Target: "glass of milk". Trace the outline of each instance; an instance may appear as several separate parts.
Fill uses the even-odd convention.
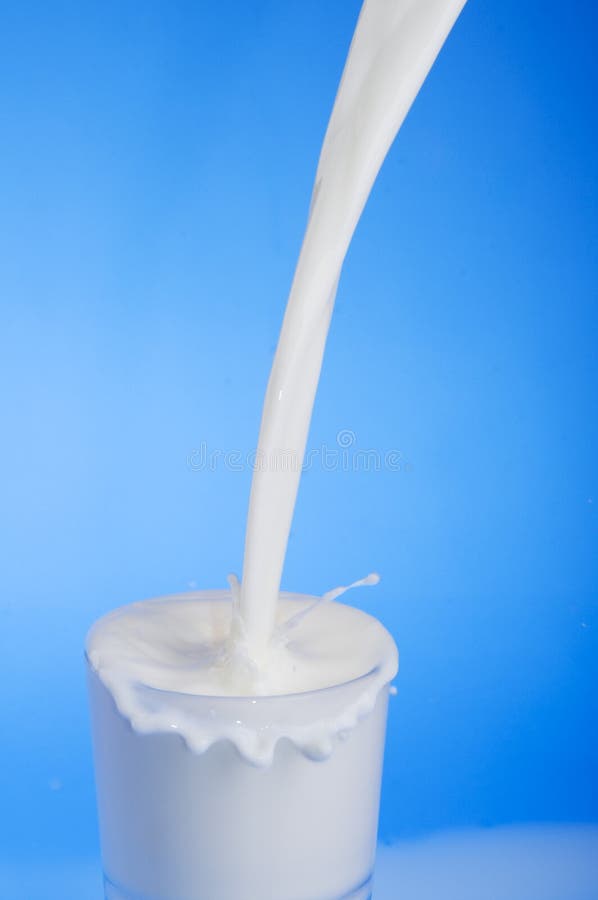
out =
[[[375,619],[326,595],[323,602],[291,594],[279,598],[279,587],[302,465],[279,467],[279,458],[302,461],[339,276],[352,234],[384,158],[465,0],[368,0],[363,5],[320,156],[308,222],[265,399],[257,454],[269,464],[256,468],[252,484],[242,582],[234,599],[224,592],[206,592],[133,604],[100,619],[87,638],[87,659],[106,898],[122,900],[330,900],[370,897],[389,685],[397,670],[397,649],[390,635]]]
[[[324,900],[371,897],[389,684],[396,671],[396,648],[388,632],[371,616],[340,603],[328,603],[320,618],[309,626],[320,641],[322,629],[331,635],[325,679],[333,682],[339,627],[344,635],[358,639],[369,644],[368,652],[352,654],[364,671],[351,670],[352,677],[315,689],[255,696],[201,694],[156,687],[156,683],[172,683],[172,671],[194,667],[192,621],[205,620],[215,636],[214,614],[231,606],[228,592],[201,592],[126,606],[96,622],[89,635],[86,654],[106,899],[117,900]],[[280,616],[308,607],[315,598],[286,595]],[[315,669],[320,650],[314,637],[312,645]],[[296,628],[310,642],[308,625]],[[149,685],[139,675],[147,671]]]

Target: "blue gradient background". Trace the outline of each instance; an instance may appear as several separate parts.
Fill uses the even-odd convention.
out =
[[[1,496],[0,701],[3,722],[0,749],[0,857],[37,863],[97,856],[93,781],[81,651],[86,629],[96,617],[121,603],[190,587],[223,587],[227,571],[240,571],[250,471],[193,471],[186,460],[196,447],[247,452],[255,445],[262,398],[305,221],[318,152],[359,7],[357,0],[261,2],[110,2],[6,4],[0,34],[0,375],[2,386]],[[357,449],[398,450],[401,471],[309,471],[302,483],[283,587],[318,593],[377,569],[384,577],[379,587],[354,593],[350,600],[382,618],[402,650],[398,694],[391,706],[381,817],[381,839],[410,837],[449,828],[527,822],[597,822],[598,613],[596,599],[597,482],[595,243],[597,211],[595,14],[592,3],[470,1],[427,81],[381,173],[346,260],[309,442],[334,448],[337,431],[351,429]]]

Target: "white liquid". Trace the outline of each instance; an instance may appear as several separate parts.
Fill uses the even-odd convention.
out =
[[[88,658],[120,710],[139,731],[176,730],[192,748],[202,751],[223,736],[233,740],[242,754],[256,762],[270,759],[277,740],[286,736],[309,754],[325,756],[333,736],[350,728],[375,705],[378,693],[397,673],[397,650],[386,630],[370,616],[330,600],[303,615],[311,601],[302,599],[279,604],[279,585],[299,480],[299,467],[269,467],[254,474],[249,509],[242,588],[234,603],[197,601],[193,596],[137,604],[117,611],[96,624],[88,638]],[[292,452],[294,460],[302,460],[340,271],[354,229],[386,153],[465,0],[365,0],[320,156],[308,222],[266,395],[259,441],[260,457],[271,460],[281,451]],[[282,704],[278,722],[270,721],[265,739],[261,723],[241,722],[239,728],[185,712],[186,698],[296,694],[339,685],[365,675],[374,668],[376,675],[368,681],[367,691],[311,725],[286,720]]]
[[[357,223],[381,165],[394,138],[466,0],[365,0],[350,50],[320,156],[311,203],[309,219],[290,294],[265,399],[259,441],[258,458],[271,461],[281,452],[295,461],[302,461],[341,267]],[[250,652],[256,660],[263,659],[275,625],[279,587],[300,475],[300,464],[287,468],[270,465],[254,472],[249,509],[241,597],[241,615]]]
[[[234,581],[230,591],[183,595],[135,604],[115,611],[97,622],[88,636],[89,682],[100,827],[107,899],[122,900],[145,897],[157,900],[257,900],[329,900],[340,896],[366,900],[371,892],[389,682],[397,672],[396,644],[380,623],[364,613],[336,602],[337,590],[321,599],[288,595],[279,602],[279,585],[300,472],[272,467],[254,476],[250,504],[242,591]],[[272,459],[281,449],[302,460],[336,288],[347,247],[380,165],[423,80],[465,0],[365,0],[321,154],[307,228],[265,400],[259,446],[261,458]]]
[[[116,610],[96,622],[87,638],[87,655],[92,667],[111,694],[120,713],[141,733],[176,732],[192,750],[202,753],[219,740],[228,739],[245,759],[256,765],[271,764],[277,743],[285,737],[307,756],[319,759],[327,758],[339,733],[348,734],[374,707],[381,689],[397,674],[398,656],[393,638],[376,619],[350,606],[299,595],[284,595],[277,607],[277,627],[267,667],[257,667],[230,639],[232,607],[229,592],[215,591],[184,594],[135,603]],[[230,697],[228,706],[212,702]],[[248,702],[248,698],[261,698],[261,704]]]
[[[134,728],[117,711],[105,684],[91,669],[89,683],[100,828],[107,900],[257,900],[330,900],[341,897],[362,900],[371,896],[371,877],[374,861],[388,690],[378,690],[375,705],[350,730],[333,737],[333,748],[320,745],[328,717],[338,722],[339,710],[354,708],[370,677],[324,691],[260,698],[210,697],[168,693],[171,721],[177,727],[166,732],[148,725],[148,734],[134,722]],[[209,748],[189,746],[179,739],[186,718],[211,717],[222,739]],[[291,740],[281,740],[269,759],[267,750],[282,725],[288,727]],[[148,718],[163,692],[146,689],[145,713]],[[310,748],[310,731],[317,738]]]

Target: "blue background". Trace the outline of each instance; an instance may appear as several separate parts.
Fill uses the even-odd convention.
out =
[[[262,398],[305,222],[319,149],[359,7],[357,0],[258,2],[63,2],[6,4],[0,36],[0,377],[3,388],[1,445],[0,758],[0,857],[36,862],[97,855],[94,795],[82,661],[84,633],[95,617],[121,603],[190,587],[223,587],[229,570],[240,572],[251,471],[196,471],[187,463],[195,448],[247,452],[255,445]],[[390,717],[380,825],[384,841],[463,826],[598,820],[596,521],[598,510],[596,391],[596,31],[593,4],[470,0],[421,93],[381,173],[346,259],[309,444],[334,447],[339,429],[352,430],[356,448],[400,452],[400,471],[311,471],[303,478],[283,587],[317,594],[377,569],[384,581],[349,598],[383,620],[400,644],[401,668]]]

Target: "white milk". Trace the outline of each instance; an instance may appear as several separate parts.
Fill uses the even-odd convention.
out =
[[[354,36],[320,156],[308,222],[266,394],[257,455],[267,463],[256,468],[251,490],[242,585],[234,584],[234,616],[228,613],[210,635],[207,621],[189,619],[185,626],[188,637],[188,655],[173,652],[168,665],[149,670],[148,656],[137,677],[164,689],[185,690],[188,676],[195,679],[194,693],[290,693],[345,681],[349,657],[363,675],[363,662],[377,652],[377,644],[367,647],[365,634],[353,641],[350,615],[339,605],[328,613],[311,612],[300,625],[305,662],[289,656],[288,642],[280,633],[279,586],[309,425],[335,293],[344,257],[359,217],[387,151],[465,0],[365,0]],[[115,627],[92,632],[90,660],[116,698],[117,705],[136,721],[140,719],[125,698],[130,672],[126,665],[143,629],[151,632],[150,617],[156,614],[156,606],[144,605],[127,614],[115,613]],[[170,635],[178,628],[181,606],[175,604],[160,611],[162,625],[151,633],[156,657],[168,656]],[[337,630],[346,631],[346,656],[327,656]],[[396,650],[390,641],[385,675],[396,665]],[[275,465],[281,453],[295,460],[296,465]],[[228,642],[223,638],[223,622],[228,629]]]
[[[334,736],[351,731],[376,705],[378,693],[397,674],[398,656],[393,638],[376,619],[357,609],[331,601],[286,594],[278,605],[276,636],[265,670],[238,654],[229,639],[232,606],[229,592],[213,591],[175,595],[137,603],[116,610],[97,621],[87,637],[87,659],[113,698],[115,707],[138,733],[175,732],[193,752],[202,753],[219,740],[229,740],[244,759],[256,766],[271,765],[278,742],[288,739],[307,757],[322,760],[331,754]],[[312,718],[316,707],[306,699],[308,694],[350,683],[355,686],[348,692],[333,691],[334,705],[317,706],[320,716]],[[239,700],[243,713],[229,714],[232,704],[214,705],[215,697]],[[256,704],[257,697],[265,697],[271,702]],[[308,709],[308,718],[297,713]],[[290,704],[289,695],[298,698]],[[257,713],[267,711],[266,719]]]
[[[279,586],[314,399],[340,271],[351,237],[378,171],[392,141],[465,0],[365,0],[320,156],[308,222],[266,395],[259,440],[259,458],[270,463],[256,470],[251,489],[242,586],[232,583],[232,593],[189,594],[131,605],[104,617],[89,633],[87,651],[102,850],[109,900],[329,900],[370,897],[388,688],[397,670],[395,641],[374,618],[326,598],[279,597]],[[281,452],[296,464],[278,468],[275,463]]]
[[[258,458],[267,462],[255,471],[251,490],[241,594],[241,614],[250,651],[257,660],[264,656],[274,626],[279,587],[318,379],[341,269],[352,235],[380,167],[393,140],[465,1],[461,0],[366,0],[363,6],[323,144],[312,196],[309,219],[267,388],[259,437]],[[277,467],[273,461],[282,454],[296,463],[293,467]]]
[[[148,717],[169,705],[173,729],[144,729],[149,720],[133,726],[117,711],[112,694],[90,665],[88,673],[106,900],[335,900],[342,897],[364,900],[371,896],[388,691],[381,683],[379,669],[346,684],[322,690],[269,697],[224,697],[162,692],[138,686]],[[209,721],[221,737],[202,752],[190,752],[187,738],[197,732],[196,721]],[[343,730],[338,710],[353,710]],[[254,756],[266,765],[253,765],[247,760]],[[285,729],[290,738],[278,739]]]

